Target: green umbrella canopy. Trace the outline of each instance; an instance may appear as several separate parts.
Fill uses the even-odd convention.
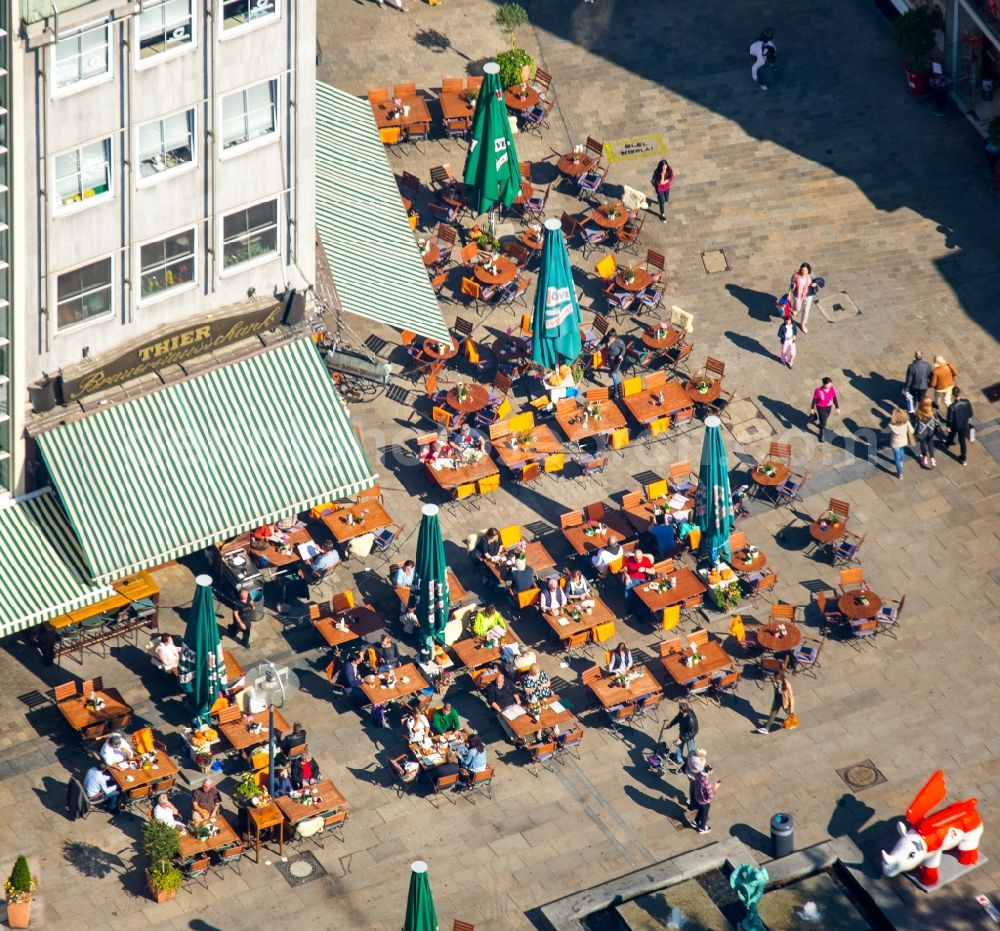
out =
[[[711,558],[714,562],[719,559],[730,560],[729,538],[735,523],[725,450],[722,439],[721,420],[716,416],[709,416],[704,421],[705,431],[695,503],[696,524],[701,530],[700,554]]]
[[[439,509],[437,505],[427,504],[422,507],[422,517],[419,527],[414,572],[414,584],[411,591],[414,600],[414,610],[422,632],[430,640],[435,640],[443,645],[450,604],[447,576],[447,564],[439,517]]]
[[[422,861],[416,861],[411,864],[411,872],[405,919],[402,931],[438,931],[438,922],[427,873],[427,864]]]
[[[196,590],[189,614],[179,665],[179,681],[181,688],[185,691],[196,722],[209,723],[211,706],[223,690],[226,678],[223,654],[215,612],[211,576],[199,575],[196,579]]]
[[[548,369],[554,369],[561,358],[567,362],[573,362],[581,352],[580,324],[581,319],[572,276],[572,271],[560,221],[554,217],[545,221],[545,233],[535,298],[532,331],[532,361]]]
[[[499,66],[493,61],[484,66],[484,78],[473,115],[469,147],[464,170],[464,180],[468,188],[469,203],[479,214],[488,213],[498,202],[509,207],[516,200],[521,188],[520,171],[499,76]]]

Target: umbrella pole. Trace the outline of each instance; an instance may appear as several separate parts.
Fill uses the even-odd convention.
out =
[[[274,704],[269,702],[269,738],[268,742],[269,760],[269,773],[268,777],[269,787],[269,796],[273,799],[275,794],[274,785],[274,780],[275,776],[274,771],[275,746],[274,731]]]

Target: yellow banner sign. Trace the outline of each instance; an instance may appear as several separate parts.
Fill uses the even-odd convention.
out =
[[[604,144],[604,150],[609,161],[614,162],[638,158],[650,158],[661,157],[667,153],[667,146],[660,134],[651,134],[642,136],[609,142]]]

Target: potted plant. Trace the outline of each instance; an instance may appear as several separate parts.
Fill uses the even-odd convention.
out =
[[[245,806],[257,806],[264,795],[264,789],[258,784],[256,774],[249,770],[241,776],[240,780],[232,794],[237,803]]]
[[[516,49],[516,30],[528,23],[529,19],[527,12],[519,3],[503,3],[498,8],[493,19],[505,35],[509,36],[511,49]]]
[[[502,85],[505,89],[521,83],[526,83],[532,79],[534,62],[531,55],[523,49],[512,48],[499,53],[495,57],[496,62],[500,69],[499,77]]]
[[[7,906],[7,922],[10,927],[22,929],[29,927],[32,897],[37,887],[37,881],[31,874],[27,860],[24,855],[19,855],[16,860],[11,873],[4,886]]]
[[[149,862],[146,872],[147,882],[150,893],[158,904],[175,897],[184,876],[174,863],[180,852],[180,840],[176,829],[160,821],[154,819],[146,824],[143,834],[143,842],[144,852]]]
[[[892,32],[893,40],[904,55],[904,68],[910,93],[918,97],[923,97],[929,94],[931,65],[929,55],[935,44],[937,30],[943,28],[940,12],[924,4],[909,10],[893,21]]]

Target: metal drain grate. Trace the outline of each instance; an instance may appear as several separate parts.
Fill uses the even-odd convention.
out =
[[[706,273],[710,274],[729,271],[728,261],[725,252],[720,249],[700,253]]]
[[[837,773],[853,791],[858,792],[886,782],[887,780],[871,760],[867,759],[859,763],[837,770]]]
[[[276,863],[278,868],[289,884],[294,887],[302,885],[327,875],[326,870],[311,852],[303,852],[283,863]]]
[[[994,403],[1000,400],[1000,381],[984,389],[983,390],[983,394],[990,403]]]
[[[818,297],[815,301],[815,306],[822,314],[826,320],[832,323],[837,323],[862,313],[854,301],[847,292],[842,291]]]

